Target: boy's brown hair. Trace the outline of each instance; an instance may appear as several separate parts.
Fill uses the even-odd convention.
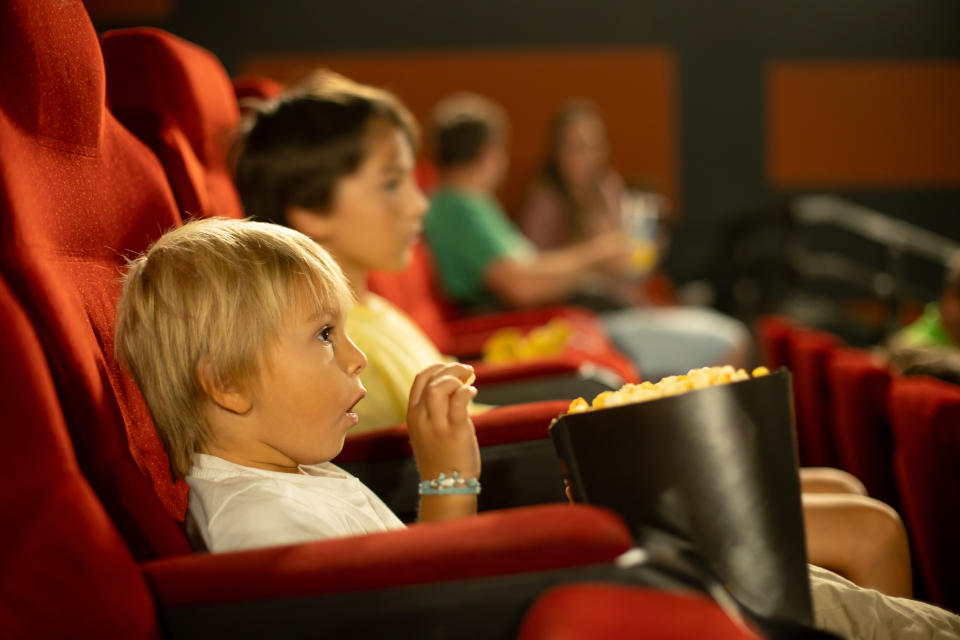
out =
[[[439,102],[434,109],[432,128],[432,138],[434,154],[434,161],[438,168],[447,169],[469,165],[476,161],[485,147],[491,142],[507,139],[508,133],[508,120],[502,107],[488,99],[477,94],[463,92],[451,95]]]
[[[344,312],[354,299],[340,268],[327,252],[303,234],[278,225],[242,220],[210,219],[190,222],[161,236],[144,254],[131,261],[124,278],[115,331],[117,357],[132,374],[146,400],[169,455],[175,478],[188,473],[193,456],[213,435],[203,416],[207,397],[198,375],[202,366],[217,384],[256,385],[262,360],[288,314],[297,309],[314,307],[330,314]]]
[[[276,100],[268,102],[248,117],[234,151],[236,182],[246,214],[261,220],[287,225],[286,212],[294,206],[322,213],[332,205],[336,185],[341,178],[351,174],[362,164],[368,153],[366,134],[372,119],[384,120],[400,129],[415,150],[419,143],[419,132],[414,118],[394,95],[386,91],[357,83],[345,77],[327,70],[320,70]]]

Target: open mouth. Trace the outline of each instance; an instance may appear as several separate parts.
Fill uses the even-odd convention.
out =
[[[354,407],[365,397],[367,391],[363,390],[362,391],[350,406],[345,413],[346,416],[350,422],[354,425],[359,424],[359,417],[357,413],[353,411]]]

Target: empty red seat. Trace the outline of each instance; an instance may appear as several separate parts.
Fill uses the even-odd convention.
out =
[[[916,552],[916,561],[928,591],[931,601],[954,611],[960,611],[960,462],[960,387],[924,376],[894,379],[890,386],[889,403],[894,440],[894,468],[901,498],[904,517]]]
[[[839,461],[832,435],[831,391],[827,374],[829,364],[835,351],[840,345],[839,339],[828,333],[800,329],[791,335],[788,345],[788,356],[793,379],[798,446],[801,466],[838,466]]]
[[[101,40],[107,75],[107,92],[109,108],[119,120],[149,146],[159,157],[170,182],[181,214],[184,218],[202,216],[243,217],[242,206],[228,167],[228,150],[239,124],[240,114],[233,87],[219,60],[209,51],[159,29],[136,28],[106,32]]]
[[[284,90],[284,85],[266,76],[254,75],[246,75],[237,77],[232,80],[235,95],[239,104],[243,107],[243,103],[248,100],[267,100],[278,97]]]
[[[790,366],[789,357],[789,343],[792,335],[799,329],[789,318],[779,315],[767,315],[761,317],[756,324],[757,343],[761,362],[772,370]]]
[[[841,468],[853,474],[863,482],[870,495],[891,505],[898,506],[899,500],[893,469],[893,447],[887,399],[891,376],[889,369],[878,361],[870,352],[856,349],[843,348],[835,351],[828,365],[828,374],[832,404],[832,418],[833,436]]]

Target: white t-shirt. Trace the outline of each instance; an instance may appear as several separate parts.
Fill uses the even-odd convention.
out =
[[[287,544],[385,531],[403,528],[403,524],[389,508],[357,478],[329,462],[316,465],[300,465],[301,475],[258,469],[233,463],[211,455],[195,454],[192,467],[186,479],[190,488],[188,509],[211,553]]]

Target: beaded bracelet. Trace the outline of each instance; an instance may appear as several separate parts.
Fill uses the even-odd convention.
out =
[[[419,487],[419,495],[446,495],[461,494],[476,495],[481,492],[480,481],[476,478],[462,478],[458,471],[454,471],[450,477],[441,472],[437,478],[420,482]]]

